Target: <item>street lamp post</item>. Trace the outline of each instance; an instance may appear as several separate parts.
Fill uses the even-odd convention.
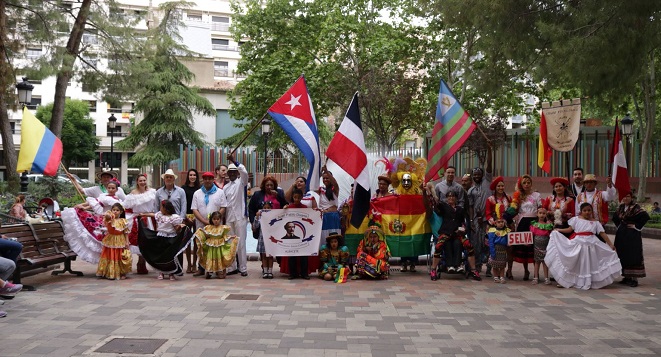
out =
[[[108,119],[108,126],[110,130],[111,145],[110,150],[110,161],[109,159],[110,170],[112,171],[113,167],[112,166],[112,162],[114,151],[114,133],[116,125],[117,119],[114,115],[114,112]]]
[[[630,113],[627,113],[625,117],[622,119],[620,128],[622,136],[625,136],[627,143],[626,155],[627,161],[627,166],[632,167],[631,160],[631,145],[630,138],[633,132],[633,128],[634,120],[630,117]]]
[[[22,78],[23,81],[18,83],[15,85],[17,90],[19,104],[21,104],[23,108],[32,102],[32,92],[35,86],[29,83],[27,76]],[[28,172],[24,171],[20,178],[20,189],[21,193],[27,193],[28,187],[28,178],[27,176]]]
[[[21,105],[26,106],[32,102],[32,91],[35,86],[28,82],[28,77],[22,77],[23,81],[16,84],[18,95],[18,100]]]
[[[267,165],[268,149],[268,137],[270,133],[271,129],[270,127],[271,123],[271,120],[267,118],[264,118],[261,123],[262,127],[262,134],[264,138],[264,177],[266,177],[268,173]]]

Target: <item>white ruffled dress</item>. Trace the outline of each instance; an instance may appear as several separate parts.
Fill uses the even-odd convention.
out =
[[[599,222],[586,220],[579,217],[573,217],[568,222],[575,232],[570,239],[555,230],[551,233],[546,255],[544,260],[548,267],[551,274],[562,287],[569,288],[573,287],[585,290],[602,288],[613,283],[613,281],[621,275],[621,264],[616,252],[595,235],[605,231]]]
[[[127,195],[123,205],[126,210],[126,217],[128,224],[130,234],[129,237],[132,243],[135,242],[136,244],[131,244],[130,249],[133,254],[141,254],[137,243],[137,239],[131,239],[133,234],[137,234],[137,232],[134,233],[134,227],[137,223],[137,216],[141,213],[149,213],[154,212],[156,197],[156,190],[150,188],[146,192],[135,194],[132,193]],[[152,219],[147,219],[148,224],[147,229],[156,230]]]

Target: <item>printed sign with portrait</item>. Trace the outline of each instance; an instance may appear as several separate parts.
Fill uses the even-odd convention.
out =
[[[285,209],[263,210],[260,220],[266,254],[273,256],[315,256],[319,254],[322,220],[322,214],[321,210],[308,208],[294,208],[290,209]]]

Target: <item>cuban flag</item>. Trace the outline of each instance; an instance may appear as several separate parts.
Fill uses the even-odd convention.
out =
[[[280,126],[304,155],[310,166],[310,168],[307,178],[308,189],[313,191],[318,189],[320,184],[320,159],[319,138],[315,115],[311,100],[307,88],[304,76],[301,76],[284,95],[280,98],[269,108],[268,113]]]
[[[358,185],[355,189],[353,199],[354,205],[352,211],[351,224],[358,229],[368,212],[370,201],[370,188],[369,173],[367,165],[367,157],[358,102],[358,93],[356,93],[351,102],[344,118],[338,130],[331,141],[326,151],[326,156],[341,167],[346,172],[355,179]]]

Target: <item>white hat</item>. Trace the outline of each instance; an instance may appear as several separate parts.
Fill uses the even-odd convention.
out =
[[[179,177],[176,175],[172,169],[167,169],[166,172],[161,175],[161,178],[164,179],[166,175],[174,176],[175,180]]]
[[[239,171],[238,170],[238,168],[235,164],[231,163],[228,166],[228,171],[235,170]]]

